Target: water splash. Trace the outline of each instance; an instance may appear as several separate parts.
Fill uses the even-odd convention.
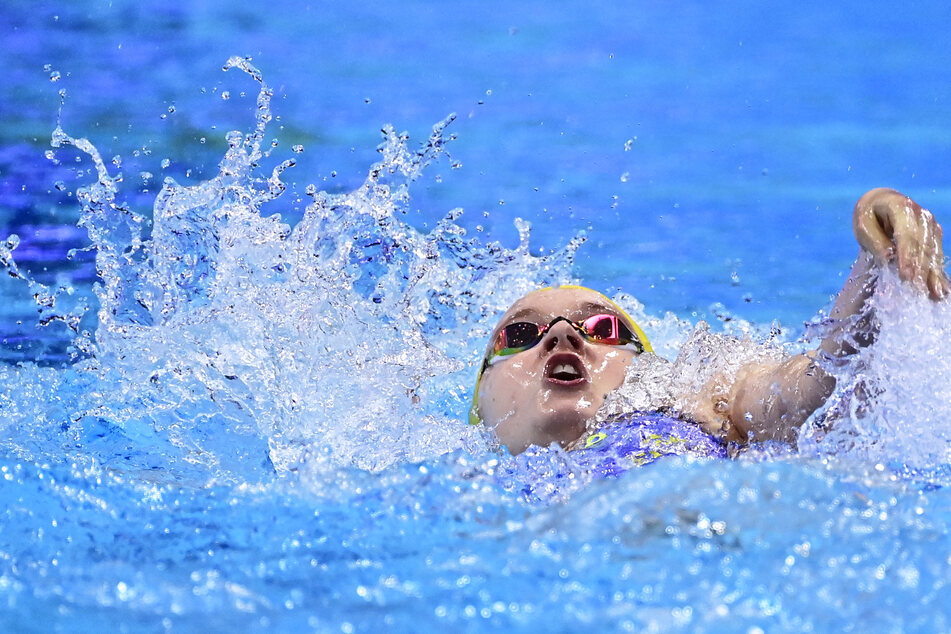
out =
[[[827,369],[838,378],[835,392],[824,407],[804,429],[799,444],[801,451],[835,456],[905,470],[916,477],[927,471],[946,469],[951,463],[951,390],[947,378],[951,372],[951,354],[947,342],[951,336],[951,305],[946,301],[934,302],[898,279],[896,272],[890,268],[881,271],[870,305],[879,324],[875,344],[861,350],[847,363],[828,364]]]
[[[88,308],[83,298],[77,296],[77,301],[71,306],[64,306],[64,299],[73,294],[74,290],[72,286],[64,285],[54,289],[33,279],[30,275],[20,270],[14,259],[13,252],[19,246],[20,240],[18,235],[12,233],[0,245],[0,265],[6,272],[9,277],[19,280],[25,283],[32,295],[38,310],[37,326],[46,327],[56,323],[61,323],[70,331],[76,335],[80,335],[80,323]],[[83,333],[85,337],[89,333]]]
[[[572,255],[584,239],[574,239],[561,251],[539,258],[530,254],[528,224],[517,220],[521,243],[513,250],[475,243],[455,222],[462,210],[453,210],[428,233],[421,233],[398,219],[408,203],[410,185],[431,162],[446,154],[451,116],[436,125],[427,141],[413,150],[407,136],[384,126],[379,160],[357,190],[337,195],[307,187],[311,201],[298,224],[290,225],[278,214],[262,214],[281,202],[283,172],[294,165],[292,158],[277,164],[266,177],[261,175],[272,91],[249,59],[233,57],[223,67],[243,70],[261,85],[252,133],[229,132],[228,149],[214,178],[186,187],[167,177],[154,203],[149,237],[147,218],[118,201],[121,174],[113,176],[92,143],[55,128],[52,146],[73,146],[92,161],[98,179],[76,192],[82,206],[80,222],[96,252],[98,321],[95,333],[80,333],[76,345],[86,356],[67,372],[47,377],[49,393],[76,381],[91,389],[66,388],[64,443],[81,446],[98,432],[112,433],[118,442],[97,456],[107,463],[145,452],[148,464],[191,479],[197,466],[218,479],[246,479],[293,471],[306,462],[371,469],[445,453],[463,445],[479,452],[482,435],[463,423],[474,361],[494,315],[536,285],[571,281]],[[34,429],[59,428],[64,410],[50,410],[35,418]],[[80,316],[56,313],[51,304],[50,314],[74,327]],[[16,272],[11,243],[3,253],[8,270]],[[18,405],[14,418],[29,410]]]

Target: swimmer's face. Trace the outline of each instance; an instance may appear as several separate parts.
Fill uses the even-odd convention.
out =
[[[515,455],[531,445],[547,446],[553,443],[567,444],[579,438],[585,431],[586,421],[593,417],[608,394],[620,386],[636,353],[631,349],[589,341],[568,322],[560,321],[551,326],[535,346],[508,356],[496,357],[483,374],[478,395],[478,414],[484,424],[493,429],[502,443]],[[519,321],[544,326],[560,316],[576,323],[598,314],[614,315],[630,325],[614,306],[598,293],[585,289],[560,287],[535,291],[518,300],[505,314],[490,339],[490,351],[502,328]]]

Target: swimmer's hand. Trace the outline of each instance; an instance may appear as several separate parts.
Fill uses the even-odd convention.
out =
[[[858,200],[853,213],[853,230],[862,249],[830,312],[830,329],[817,350],[789,358],[781,362],[752,364],[741,368],[724,404],[727,416],[728,439],[745,440],[794,440],[801,426],[827,399],[835,387],[835,381],[817,361],[820,355],[830,358],[847,356],[874,341],[877,326],[871,316],[867,302],[875,288],[875,269],[894,264],[901,279],[935,300],[941,300],[949,296],[949,280],[945,269],[941,227],[930,213],[905,195],[886,187],[869,191]]]
[[[949,281],[945,269],[942,241],[943,231],[931,213],[921,207],[910,198],[894,190],[885,187],[871,190],[862,196],[856,204],[853,215],[853,229],[861,248],[870,255],[876,267],[895,262],[901,280],[910,283],[936,301],[949,296]]]

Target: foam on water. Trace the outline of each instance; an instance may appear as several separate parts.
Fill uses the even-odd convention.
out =
[[[93,163],[96,180],[76,192],[96,259],[98,318],[92,321],[71,291],[46,288],[15,267],[15,238],[0,248],[3,263],[36,297],[44,324],[75,331],[74,361],[64,368],[0,364],[0,478],[0,597],[7,607],[0,624],[17,628],[32,614],[49,613],[53,629],[91,629],[120,621],[132,628],[201,629],[213,618],[217,628],[343,631],[518,628],[722,631],[726,629],[834,630],[864,624],[904,630],[947,627],[948,507],[945,489],[922,487],[922,479],[945,485],[951,435],[947,304],[922,300],[886,271],[872,300],[881,325],[878,340],[850,365],[836,365],[838,387],[830,403],[803,428],[799,454],[768,462],[762,453],[737,461],[665,460],[607,482],[571,473],[571,455],[557,448],[538,451],[537,469],[523,474],[465,419],[475,368],[496,316],[528,289],[572,280],[572,257],[582,239],[547,257],[530,255],[528,226],[518,223],[522,243],[513,250],[468,239],[452,212],[427,234],[402,222],[411,184],[432,160],[445,160],[448,117],[417,150],[390,126],[364,184],[353,192],[332,194],[311,188],[302,220],[290,225],[279,213],[288,161],[272,161],[265,141],[272,92],[248,59],[231,58],[225,68],[240,68],[260,84],[255,127],[247,136],[233,131],[216,176],[191,186],[166,180],[149,220],[119,202],[120,175],[110,173],[92,143],[56,128],[53,145],[75,147]],[[668,368],[679,368],[682,385],[702,385],[712,366],[729,371],[744,360],[800,350],[807,344],[786,342],[772,329],[730,320],[726,333],[714,334],[672,316],[652,317],[631,297],[619,297],[664,356],[678,360],[635,369],[642,382],[617,397],[632,408],[669,403]]]

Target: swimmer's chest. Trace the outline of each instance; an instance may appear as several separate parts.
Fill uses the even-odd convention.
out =
[[[706,433],[695,423],[651,412],[639,412],[625,416],[591,435],[587,440],[584,448],[572,453],[575,462],[596,475],[609,476],[617,475],[632,468],[646,465],[666,456],[684,455],[725,458],[727,454],[722,443]]]

